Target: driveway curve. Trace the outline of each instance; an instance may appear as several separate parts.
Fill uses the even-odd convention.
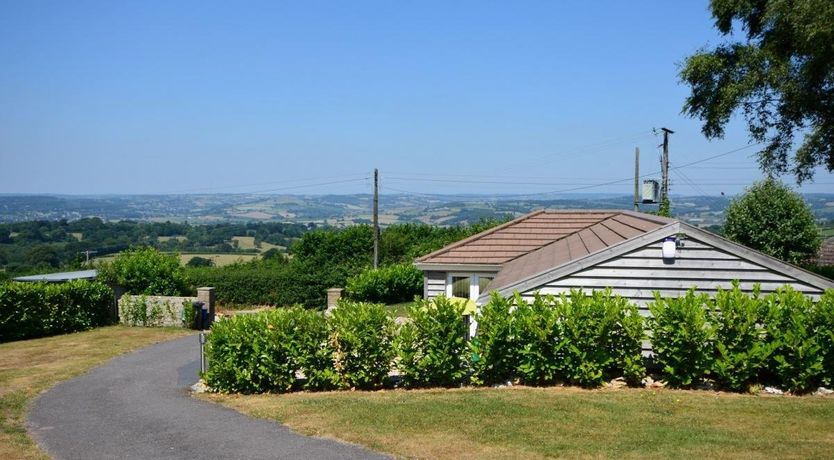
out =
[[[197,335],[162,343],[116,358],[84,375],[55,386],[36,399],[28,415],[29,431],[43,449],[51,456],[58,459],[257,459],[367,459],[388,458],[358,446],[295,434],[279,423],[251,418],[229,409],[190,397],[188,388],[197,381],[199,353]]]

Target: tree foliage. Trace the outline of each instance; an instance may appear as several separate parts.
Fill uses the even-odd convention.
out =
[[[187,284],[184,270],[181,266],[178,256],[170,254],[164,254],[153,248],[135,248],[118,255],[111,263],[103,264],[99,270],[101,279],[109,283],[116,284],[124,288],[128,293],[140,295],[163,295],[174,296],[186,293],[187,289]]]
[[[780,259],[793,263],[804,261],[816,254],[821,244],[821,237],[810,209],[800,196],[785,185],[773,179],[769,179],[755,184],[747,189],[746,193],[731,202],[727,209],[724,235],[732,240]]]
[[[185,266],[192,267],[209,267],[214,266],[214,261],[211,259],[198,256],[193,256],[188,262]]]
[[[740,112],[745,118],[751,139],[765,146],[759,153],[759,163],[763,170],[772,173],[792,172],[799,182],[812,178],[814,167],[822,165],[834,173],[834,46],[834,3],[830,0],[711,0],[710,7],[718,31],[730,40],[711,49],[702,49],[686,59],[680,73],[680,79],[692,89],[685,102],[683,112],[703,122],[702,131],[709,138],[721,138],[732,115]],[[805,135],[791,160],[789,156],[797,135]],[[745,40],[731,40],[738,34],[737,27],[742,29]]]
[[[372,270],[373,231],[371,226],[361,225],[338,229],[328,227],[309,231],[289,247],[292,257],[288,259],[279,253],[264,254],[262,260],[219,267],[188,269],[192,286],[207,285],[216,287],[217,301],[225,305],[266,304],[283,306],[297,304],[313,307],[324,307],[326,289],[334,287],[352,287],[349,293],[357,300],[396,302],[410,300],[422,292],[422,273],[411,265],[414,258],[440,248],[450,243],[487,229],[500,223],[490,219],[470,226],[436,227],[423,224],[396,224],[383,229],[380,236],[380,270]]]

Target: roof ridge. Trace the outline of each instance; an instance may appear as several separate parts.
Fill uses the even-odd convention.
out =
[[[606,221],[611,220],[619,214],[614,214],[591,224],[589,224],[573,232],[563,236],[533,250],[517,256],[503,263],[508,264],[528,255],[541,251],[543,251],[547,248],[561,241],[565,241],[570,237],[575,235],[579,236],[579,240],[584,245],[585,243],[579,235],[579,232],[587,230],[594,226],[601,225],[615,233],[626,240],[630,239],[618,233],[603,223]],[[624,223],[623,223],[623,225],[629,225]]]
[[[622,230],[629,229],[626,233],[637,232],[646,232],[643,228],[648,227],[667,225],[679,221],[662,217],[620,209],[544,209],[530,212],[505,223],[450,244],[415,259],[415,263],[430,263],[432,259],[448,257],[470,244],[476,246],[487,244],[481,241],[493,235],[501,235],[505,231],[510,234],[515,233],[513,227],[518,226],[522,228],[527,227],[527,222],[536,222],[537,217],[556,224],[564,218],[572,224],[565,227],[557,226],[558,231],[530,232],[539,234],[538,240],[548,242],[533,249],[505,252],[498,264],[505,264],[510,263],[531,253],[539,251],[567,238],[600,224],[619,239],[627,237],[605,223],[615,223],[620,226]],[[549,224],[543,224],[543,229],[547,229]],[[584,241],[580,238],[581,245],[585,245]],[[637,219],[644,224],[636,223]],[[530,229],[539,227],[532,225]],[[571,233],[563,233],[566,229]],[[552,216],[551,220],[546,218]],[[502,240],[507,238],[498,238]]]
[[[503,264],[507,264],[517,260],[529,254],[535,253],[544,249],[560,241],[565,241],[570,237],[576,235],[580,232],[590,228],[591,227],[599,224],[616,216],[611,210],[579,210],[585,213],[608,214],[613,214],[595,222],[587,224],[587,225],[572,232],[564,235],[550,242],[530,251],[518,255],[503,262]],[[558,213],[563,211],[566,213],[572,212],[572,210],[556,210]],[[549,212],[554,213],[552,210],[545,210],[547,209],[541,211],[545,213]]]

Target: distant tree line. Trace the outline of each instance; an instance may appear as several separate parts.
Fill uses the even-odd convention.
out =
[[[86,258],[83,251],[96,251],[95,257],[121,252],[133,246],[149,246],[163,251],[184,252],[247,252],[235,246],[231,240],[235,236],[254,236],[256,244],[263,242],[276,245],[287,246],[315,226],[295,223],[225,223],[205,225],[194,225],[186,223],[121,221],[117,222],[106,222],[98,218],[86,218],[73,221],[31,221],[0,224],[0,268],[5,277],[62,268],[81,268]]]
[[[327,288],[346,287],[350,279],[372,270],[373,229],[369,225],[357,225],[342,229],[322,228],[307,232],[290,247],[290,258],[279,253],[265,254],[261,259],[220,267],[188,267],[187,276],[193,288],[204,286],[215,286],[218,301],[225,305],[267,305],[286,306],[299,304],[311,307],[324,307]],[[411,264],[415,258],[499,224],[500,220],[483,220],[473,225],[446,227],[437,227],[424,224],[397,224],[384,228],[380,234],[380,267],[408,265],[407,269],[418,271]],[[398,292],[399,298],[374,299],[384,301],[397,301],[410,300],[421,291],[422,275],[418,273],[420,283],[416,292]],[[382,279],[383,283],[394,282],[405,276],[400,270],[393,270],[390,279]]]

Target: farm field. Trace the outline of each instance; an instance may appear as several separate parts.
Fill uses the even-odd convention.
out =
[[[38,339],[25,340],[0,344],[0,458],[9,460],[24,459],[48,459],[47,455],[41,451],[27,434],[24,422],[24,414],[30,403],[40,392],[60,382],[79,375],[117,355],[165,340],[190,334],[189,330],[169,328],[148,328],[117,326],[110,326],[83,332]]]
[[[234,395],[206,394],[199,396],[256,417],[276,420],[303,434],[341,439],[400,457],[446,459],[469,458],[571,458],[662,459],[712,458],[716,459],[829,458],[834,450],[834,397],[777,397],[661,389],[584,390],[576,388],[545,388],[513,387],[498,389],[493,388],[436,390],[395,390],[368,392],[297,393],[278,395]]]
[[[236,236],[232,238],[232,243],[237,242],[237,248],[245,250],[255,250],[259,249],[255,243],[255,237],[247,236]]]
[[[247,262],[259,258],[259,254],[231,253],[218,254],[216,253],[188,253],[188,254],[179,254],[181,264],[186,265],[193,257],[200,257],[210,259],[214,262],[214,266],[224,266],[233,264],[239,262]]]
[[[157,239],[160,242],[166,242],[172,240],[182,241],[186,241],[188,238],[185,236],[158,236]]]
[[[186,265],[193,257],[200,257],[212,260],[215,266],[221,267],[241,262],[248,262],[259,258],[262,253],[274,248],[285,253],[287,248],[284,246],[261,242],[259,246],[255,244],[255,237],[247,236],[236,236],[231,239],[232,242],[236,242],[239,249],[246,250],[255,250],[258,252],[246,253],[179,253],[180,260],[181,264]],[[164,243],[173,239],[180,241],[184,241],[188,238],[184,236],[157,236],[159,242]],[[98,257],[93,259],[94,262],[111,262],[117,256],[114,254]]]
[[[193,257],[201,257],[213,260],[215,266],[224,266],[233,264],[239,262],[247,262],[259,258],[259,254],[255,253],[245,254],[247,253],[191,253],[183,254],[179,254],[180,262],[184,265],[188,263]],[[115,259],[116,255],[111,255],[94,258],[93,263],[104,262],[111,262]]]

